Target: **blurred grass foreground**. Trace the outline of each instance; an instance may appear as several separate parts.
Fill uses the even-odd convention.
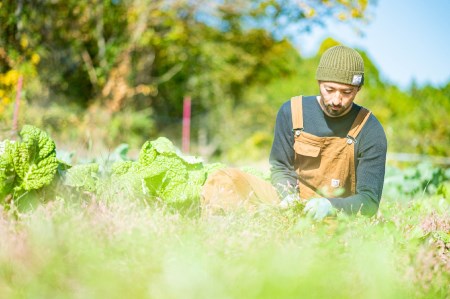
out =
[[[252,215],[235,213],[206,220],[178,213],[159,205],[151,205],[122,198],[109,202],[95,199],[79,203],[56,200],[15,218],[3,210],[0,215],[0,297],[5,298],[448,298],[450,290],[450,272],[449,249],[450,241],[449,200],[435,196],[406,202],[385,202],[377,216],[371,219],[363,217],[351,218],[342,215],[322,223],[315,223],[293,211],[267,210]]]

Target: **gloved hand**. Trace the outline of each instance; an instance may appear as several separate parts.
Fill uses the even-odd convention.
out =
[[[314,198],[309,200],[308,200],[305,206],[304,211],[307,215],[307,216],[312,218],[317,221],[322,221],[325,217],[333,215],[336,211],[329,200],[325,198]]]
[[[290,207],[293,207],[296,203],[300,201],[300,198],[298,194],[290,194],[283,198],[279,205],[282,209],[286,209]]]

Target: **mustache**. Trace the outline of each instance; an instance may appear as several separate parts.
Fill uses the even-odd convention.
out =
[[[330,104],[325,105],[328,107],[341,108],[346,106],[343,105],[338,105]]]

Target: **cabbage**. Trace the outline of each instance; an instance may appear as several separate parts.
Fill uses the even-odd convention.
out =
[[[202,160],[198,158],[190,156],[184,156],[179,153],[177,149],[170,140],[164,137],[160,137],[153,141],[147,141],[142,147],[137,161],[132,162],[128,161],[114,163],[112,177],[114,186],[122,185],[124,190],[140,193],[147,196],[159,198],[168,203],[194,201],[199,198],[201,188],[210,172],[222,166],[216,164],[204,165]]]
[[[97,189],[98,179],[99,165],[96,163],[89,163],[87,164],[75,165],[66,171],[64,181],[64,185],[71,187],[75,187],[80,189],[84,191],[95,192]]]
[[[2,200],[10,194],[15,197],[32,190],[36,190],[50,184],[54,179],[59,163],[58,159],[56,158],[55,143],[46,133],[31,125],[25,125],[20,132],[21,141],[16,142],[8,140],[1,141],[0,152],[0,196]]]
[[[12,156],[10,152],[12,147],[11,145],[12,141],[6,140],[1,142],[0,143],[0,200],[3,200],[7,195],[11,193],[14,187],[15,175]]]

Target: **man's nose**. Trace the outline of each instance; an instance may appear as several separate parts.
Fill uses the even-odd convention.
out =
[[[336,92],[333,97],[332,100],[332,104],[335,106],[337,106],[341,104],[341,94],[338,92]]]

